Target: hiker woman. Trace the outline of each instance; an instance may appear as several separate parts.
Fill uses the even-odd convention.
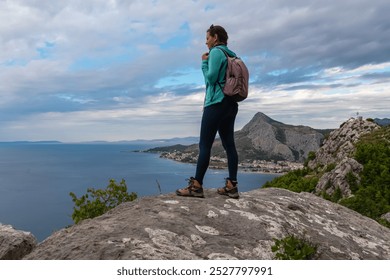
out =
[[[223,26],[211,25],[206,34],[206,44],[210,52],[202,54],[202,69],[206,85],[206,90],[203,114],[201,123],[199,149],[195,176],[188,179],[189,183],[187,187],[177,190],[176,194],[181,196],[204,197],[203,188],[203,180],[209,165],[212,146],[217,132],[218,132],[227,155],[229,176],[225,182],[225,186],[217,190],[218,194],[226,195],[232,198],[239,198],[237,182],[238,157],[234,140],[234,126],[235,120],[238,110],[238,104],[234,99],[224,94],[222,90],[225,82],[227,59],[222,49],[230,56],[237,56],[227,47],[228,35]]]

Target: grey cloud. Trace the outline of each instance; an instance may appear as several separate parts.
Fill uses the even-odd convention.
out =
[[[307,0],[243,1],[150,1],[62,1],[0,1],[0,96],[0,118],[10,120],[19,116],[43,112],[64,112],[112,109],[124,106],[140,106],[149,98],[167,91],[178,98],[200,92],[203,84],[198,81],[187,81],[157,88],[158,82],[167,77],[180,78],[184,69],[198,69],[201,76],[201,54],[206,51],[205,40],[205,31],[211,23],[224,25],[229,33],[229,46],[245,59],[250,71],[253,88],[284,89],[288,95],[299,89],[314,90],[357,88],[363,83],[359,78],[372,84],[389,83],[390,71],[387,67],[381,73],[364,71],[354,75],[352,80],[325,75],[324,70],[335,67],[350,69],[389,62],[390,44],[390,2],[378,0],[366,1],[347,0],[311,1]],[[96,62],[89,67],[76,67],[80,61]],[[170,47],[172,41],[179,43]],[[375,108],[375,104],[371,101],[370,106]]]
[[[356,87],[362,85],[358,83],[349,84],[345,84],[337,83],[335,84],[309,84],[299,85],[288,87],[284,87],[283,89],[288,91],[303,90],[307,89],[308,90],[317,90],[326,89],[345,88],[351,88]]]
[[[275,69],[290,69],[306,67],[315,65],[319,69],[339,66],[344,68],[351,69],[367,64],[375,64],[389,61],[390,45],[390,22],[387,17],[390,12],[390,1],[351,1],[273,1],[262,3],[258,9],[252,9],[242,21],[241,25],[236,27],[235,32],[233,36],[241,38],[236,44],[245,54],[258,55],[263,52],[268,53],[280,59],[264,59],[261,75]]]
[[[375,80],[389,80],[390,78],[390,71],[388,72],[372,73],[368,73],[361,76],[361,78]]]

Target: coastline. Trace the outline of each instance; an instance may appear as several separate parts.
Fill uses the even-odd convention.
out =
[[[239,162],[238,167],[240,171],[245,172],[255,173],[272,174],[285,174],[291,171],[303,168],[303,163],[298,162],[280,161],[253,160],[252,160],[246,160]],[[183,163],[196,164],[197,155],[193,153],[189,153],[178,151],[172,152],[158,152],[161,158],[167,159]],[[210,157],[210,162],[209,169],[227,169],[227,159],[214,156]]]

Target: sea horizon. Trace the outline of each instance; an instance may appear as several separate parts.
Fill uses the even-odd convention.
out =
[[[40,242],[56,231],[73,224],[71,217],[74,205],[69,194],[73,192],[79,197],[86,193],[87,188],[101,189],[106,187],[113,178],[117,183],[124,179],[128,188],[128,192],[135,192],[140,197],[160,194],[159,185],[163,194],[171,193],[187,184],[186,179],[193,175],[195,171],[195,165],[160,158],[159,154],[134,152],[155,147],[155,143],[143,144],[105,143],[85,143],[20,142],[0,142],[0,223],[10,225],[17,229],[31,232]],[[278,176],[277,174],[268,174],[245,172],[239,171],[239,186],[241,192],[261,187],[264,183]],[[209,169],[206,175],[204,188],[217,188],[222,186],[228,170],[219,170]]]
[[[146,145],[150,145],[162,143],[166,143],[168,145],[182,144],[185,145],[195,144],[199,141],[199,137],[195,136],[190,136],[186,137],[161,138],[146,139],[118,140],[87,140],[73,141],[51,140],[10,140],[4,141],[6,140],[0,140],[0,144],[123,144]]]

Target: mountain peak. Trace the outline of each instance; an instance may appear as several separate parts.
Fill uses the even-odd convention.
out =
[[[261,112],[259,112],[254,115],[254,116],[248,123],[248,124],[244,126],[243,130],[247,130],[256,125],[260,122],[262,122],[270,124],[284,124],[271,118],[265,114]]]
[[[303,162],[307,158],[309,151],[315,151],[319,148],[324,136],[319,132],[312,128],[305,126],[298,126],[290,125],[277,121],[258,111],[248,124],[244,126],[242,130],[236,132],[236,141],[239,152],[242,157],[252,159],[275,160],[282,160]]]

